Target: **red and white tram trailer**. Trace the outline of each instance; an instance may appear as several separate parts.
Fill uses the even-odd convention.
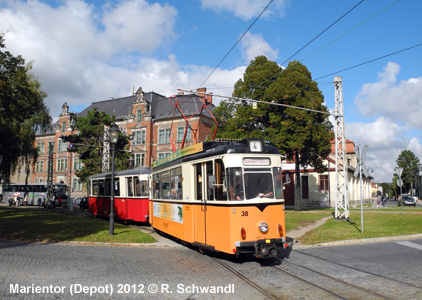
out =
[[[149,206],[149,177],[151,172],[151,168],[143,167],[145,168],[139,168],[115,172],[114,179],[114,212],[116,219],[126,221],[147,222],[149,214],[148,212]],[[92,214],[97,216],[108,217],[110,213],[111,193],[111,173],[106,173],[94,175],[89,177],[88,182],[89,210]]]

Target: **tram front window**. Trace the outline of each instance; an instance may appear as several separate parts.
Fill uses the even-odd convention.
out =
[[[229,200],[244,200],[243,182],[242,177],[242,172],[241,168],[227,168],[227,178],[229,190]]]
[[[246,199],[261,198],[268,198],[273,199],[274,197],[273,185],[272,174],[270,173],[245,173],[245,185]]]

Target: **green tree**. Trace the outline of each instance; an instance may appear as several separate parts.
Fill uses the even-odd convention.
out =
[[[311,74],[304,65],[296,61],[291,62],[286,69],[282,70],[275,62],[269,61],[265,56],[259,56],[248,66],[242,79],[235,84],[233,96],[258,100],[268,102],[273,104],[258,103],[256,110],[246,100],[232,109],[232,118],[227,117],[228,111],[222,104],[214,112],[223,115],[226,121],[222,123],[218,137],[225,138],[235,138],[260,137],[274,145],[289,159],[294,159],[296,166],[296,179],[300,178],[300,165],[308,165],[318,170],[326,170],[323,161],[331,151],[331,142],[333,135],[327,116],[328,110],[324,104],[324,98],[315,81],[312,80]],[[296,209],[300,211],[300,180],[295,180],[296,195],[295,204]],[[303,110],[293,107],[298,107],[325,112],[320,113],[307,110]]]
[[[398,167],[402,168],[403,170],[401,177],[403,181],[403,188],[402,186],[403,191],[408,191],[413,192],[413,184],[415,183],[418,172],[418,165],[420,161],[418,157],[410,150],[403,150],[398,157],[396,161]]]
[[[98,112],[96,108],[93,110],[87,112],[87,116],[85,117],[76,118],[74,125],[71,128],[79,133],[62,137],[65,141],[70,143],[72,147],[70,151],[78,153],[83,165],[82,169],[76,172],[76,174],[80,179],[81,182],[86,182],[89,176],[96,174],[102,173],[103,142],[104,134],[104,126],[110,126],[115,120],[115,116],[111,117],[107,114],[103,112]],[[127,136],[123,133],[121,133],[118,141],[115,146],[115,171],[127,169],[130,155],[125,149],[127,147],[129,140]],[[111,160],[111,152],[110,154],[110,162]]]
[[[9,181],[10,176],[14,174],[21,166],[25,166],[26,177],[25,182],[27,181],[31,165],[37,160],[38,152],[34,145],[36,132],[47,129],[51,124],[51,119],[48,109],[43,101],[47,94],[40,90],[40,84],[31,72],[32,64],[25,65],[25,60],[20,56],[13,56],[9,51],[5,51],[4,39],[0,35],[0,180]]]

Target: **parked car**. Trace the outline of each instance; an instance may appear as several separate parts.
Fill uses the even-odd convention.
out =
[[[81,211],[85,210],[83,209],[88,209],[89,205],[88,206],[89,200],[88,202],[88,197],[80,197],[75,199],[75,205],[79,205]]]
[[[402,195],[402,197],[399,196],[398,203],[399,206],[405,205],[403,206],[410,205],[416,206],[416,200],[413,196],[409,195]],[[402,200],[403,198],[403,202]]]

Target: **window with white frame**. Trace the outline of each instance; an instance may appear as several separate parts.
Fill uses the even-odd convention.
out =
[[[39,142],[41,143],[37,143],[37,147],[39,155],[40,154],[44,154],[45,152],[45,143],[43,142]]]
[[[58,141],[58,152],[63,152],[67,151],[68,145],[68,143],[60,139]]]
[[[142,145],[146,143],[146,131],[144,130],[140,130],[138,131],[134,131],[134,136],[132,142],[133,145]]]
[[[56,170],[59,171],[67,171],[67,158],[62,158],[64,159],[57,159],[57,166]]]
[[[158,143],[161,144],[165,144],[170,142],[170,137],[169,139],[170,132],[170,128],[166,129],[160,129],[159,132],[159,139]]]
[[[38,161],[37,160],[35,167],[35,172],[43,172],[44,170],[44,161],[42,160]]]
[[[82,161],[78,158],[74,158],[73,161],[73,170],[77,171],[82,169]]]
[[[83,185],[78,179],[73,179],[72,182],[72,190],[73,192],[78,191],[82,191]]]
[[[177,130],[177,142],[182,142],[183,140],[184,133],[185,131],[185,127],[178,127]],[[189,126],[187,129],[185,141],[187,142],[191,141],[191,129]]]
[[[138,122],[142,120],[142,113],[141,109],[138,109],[136,112],[136,121],[138,121]]]
[[[135,153],[134,156],[134,167],[136,168],[140,167],[145,166],[145,153]]]
[[[171,155],[171,152],[165,152],[161,153],[158,153],[158,159],[161,159]]]

